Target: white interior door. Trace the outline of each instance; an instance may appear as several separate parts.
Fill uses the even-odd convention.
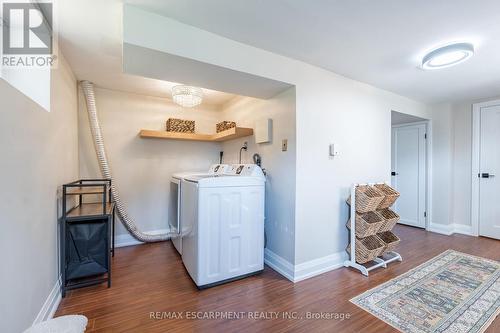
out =
[[[500,187],[500,154],[499,150],[500,142],[500,105],[481,108],[480,123],[480,158],[479,181],[479,235],[500,239],[500,206],[498,203]]]
[[[426,210],[426,124],[415,124],[413,125],[406,125],[394,126],[392,129],[392,186],[401,193],[393,208],[400,216],[400,223],[418,227],[425,228]]]

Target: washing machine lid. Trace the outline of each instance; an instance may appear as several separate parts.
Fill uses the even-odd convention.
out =
[[[197,175],[201,175],[206,174],[206,172],[200,171],[193,171],[189,172],[179,172],[172,174],[172,178],[179,180],[181,180],[187,177]]]
[[[255,186],[264,186],[266,180],[259,177],[246,176],[226,175],[195,175],[184,178],[184,181],[195,183],[197,183],[198,187],[232,187]]]

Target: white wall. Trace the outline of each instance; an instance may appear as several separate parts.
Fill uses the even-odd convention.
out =
[[[345,226],[347,218],[347,207],[344,202],[350,185],[355,182],[390,180],[390,152],[391,110],[397,111],[428,119],[432,117],[426,105],[341,76],[314,66],[253,47],[126,5],[124,13],[124,42],[129,44],[196,60],[205,63],[293,84],[296,86],[296,194],[295,217],[295,258],[291,264],[298,265],[343,253],[347,242],[347,230]],[[328,155],[329,143],[340,143],[341,155],[332,160]],[[217,80],[217,76],[199,79],[209,87],[211,80]],[[200,45],[209,45],[201,53]]]
[[[78,179],[78,151],[77,100],[76,80],[62,55],[59,59],[59,68],[52,71],[51,90],[52,110],[48,112],[4,81],[0,79],[0,98],[2,105],[0,116],[0,182],[2,186],[0,193],[0,218],[2,229],[0,233],[0,253],[2,253],[2,270],[0,276],[1,293],[0,302],[0,332],[21,332],[31,325],[54,287],[58,278],[57,221],[60,211],[58,196],[58,189],[61,184]]]
[[[254,153],[258,153],[262,158],[262,166],[266,171],[266,217],[265,226],[267,243],[265,247],[275,253],[279,253],[282,257],[290,262],[294,262],[295,240],[295,167],[296,160],[295,117],[295,89],[292,88],[268,100],[255,99],[247,97],[235,99],[226,105],[221,115],[221,120],[236,121],[238,126],[255,128],[256,121],[262,119],[273,119],[272,140],[268,143],[256,144],[253,136],[225,142],[222,146],[225,163],[239,163],[239,150],[246,140],[248,143],[248,152],[242,152],[242,163],[253,163],[252,157]],[[288,150],[284,153],[281,148],[282,139],[288,139]]]
[[[453,189],[453,204],[452,217],[453,223],[458,224],[471,226],[471,218],[472,164],[472,101],[467,102],[455,103],[450,107],[452,108],[453,144],[453,156],[454,154],[452,179]]]
[[[348,218],[348,207],[345,203],[351,184],[356,183],[390,181],[391,161],[391,110],[428,118],[427,106],[411,100],[334,74],[305,64],[301,75],[297,77],[297,127],[296,244],[296,264],[302,263],[338,254],[337,257],[343,254],[348,241],[348,234],[345,224]],[[333,158],[329,156],[328,147],[332,142],[340,146],[340,155]]]
[[[95,92],[97,109],[102,128],[106,148],[113,177],[130,215],[136,222],[139,230],[149,232],[167,229],[169,193],[171,176],[173,172],[207,170],[211,164],[218,163],[221,145],[217,143],[178,141],[140,138],[138,134],[141,129],[165,130],[165,122],[169,117],[196,120],[196,131],[204,133],[214,133],[220,112],[214,107],[199,107],[192,109],[184,109],[165,98],[153,97],[104,89],[96,88]],[[81,178],[101,177],[98,165],[88,122],[85,100],[80,88],[79,100],[80,162]],[[117,236],[126,235],[127,231],[117,221]]]
[[[450,103],[434,105],[431,108],[433,116],[432,127],[432,168],[433,176],[432,209],[431,224],[437,224],[448,225],[453,223],[452,216],[453,202],[452,198],[453,192],[453,170],[452,166],[453,162],[453,141],[452,115]]]

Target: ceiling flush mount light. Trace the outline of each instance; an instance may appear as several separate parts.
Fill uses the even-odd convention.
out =
[[[177,85],[172,88],[172,97],[175,103],[183,107],[191,108],[196,106],[202,103],[203,96],[203,92],[201,88],[191,86],[183,85]]]
[[[422,68],[428,70],[438,69],[453,66],[465,61],[471,57],[474,53],[474,46],[469,43],[455,43],[436,49],[425,55],[422,61]]]

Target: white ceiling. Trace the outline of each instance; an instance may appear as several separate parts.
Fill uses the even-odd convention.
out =
[[[226,37],[248,44],[322,67],[351,78],[406,96],[426,102],[435,102],[482,98],[500,95],[500,1],[496,0],[379,0],[375,1],[363,0],[252,0],[212,0],[208,1],[190,0],[125,0],[127,2]],[[458,66],[437,71],[423,71],[417,67],[424,52],[444,43],[463,40],[470,41],[476,45],[476,55],[469,61]]]
[[[208,1],[190,0],[125,0],[127,2],[226,37],[319,66],[348,77],[425,102],[436,102],[483,98],[500,95],[500,0],[376,0],[313,0],[212,0]],[[122,16],[121,0],[59,0],[59,25],[61,48],[79,79],[88,79],[103,87],[167,97],[171,83],[122,74],[121,42]],[[428,49],[455,40],[472,41],[476,46],[476,55],[469,61],[458,66],[436,71],[424,71],[418,68],[420,58]],[[218,92],[208,92],[207,103],[222,104],[234,96]]]
[[[122,1],[118,0],[63,0],[58,2],[58,27],[59,47],[72,68],[78,80],[90,80],[99,87],[147,95],[171,98],[170,89],[176,83],[146,78],[123,73],[122,64]],[[235,95],[227,93],[204,89],[204,105],[221,105],[232,99]]]

